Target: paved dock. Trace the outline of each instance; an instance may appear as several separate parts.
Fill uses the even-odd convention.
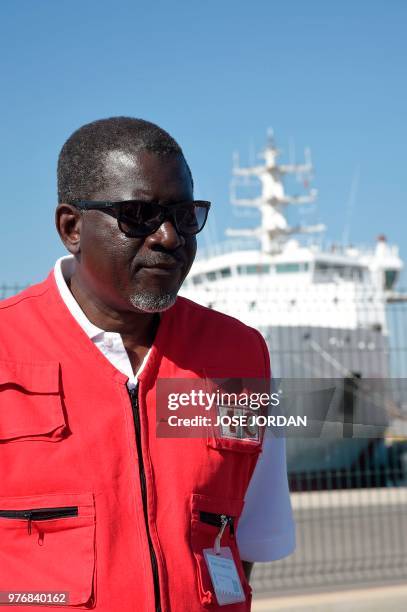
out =
[[[297,526],[297,548],[294,554],[282,560],[264,564],[256,564],[251,581],[256,598],[272,596],[290,596],[312,591],[362,588],[372,586],[407,582],[407,487],[389,487],[374,489],[298,493],[291,495]]]
[[[382,612],[387,609],[393,612],[405,612],[407,608],[407,584],[380,587],[372,587],[363,589],[339,590],[329,592],[262,599],[253,600],[252,612]]]

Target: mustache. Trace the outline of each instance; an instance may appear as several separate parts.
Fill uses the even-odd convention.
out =
[[[156,253],[152,253],[148,256],[144,256],[142,260],[137,260],[137,267],[151,267],[163,265],[167,265],[169,266],[177,264],[186,264],[186,258],[180,253],[175,252],[171,253],[158,252]]]

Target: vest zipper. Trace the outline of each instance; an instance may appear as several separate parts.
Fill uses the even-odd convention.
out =
[[[70,506],[68,507],[38,508],[19,510],[0,510],[0,518],[17,519],[24,519],[28,521],[27,525],[28,527],[28,533],[31,534],[31,524],[33,520],[37,521],[54,519],[57,518],[73,517],[78,516],[78,506]]]
[[[200,511],[199,516],[200,514],[200,521],[206,524],[212,525],[219,528],[222,528],[224,524],[229,525],[230,535],[233,536],[234,534],[234,517],[223,514],[212,513],[210,512]]]
[[[157,559],[151,538],[148,521],[147,506],[147,497],[146,480],[143,457],[142,451],[141,434],[140,419],[138,397],[138,383],[135,388],[129,389],[129,393],[131,402],[135,430],[136,444],[138,456],[139,474],[145,524],[149,547],[152,570],[154,586],[155,602],[155,608],[156,612],[161,612],[160,589],[159,580]]]

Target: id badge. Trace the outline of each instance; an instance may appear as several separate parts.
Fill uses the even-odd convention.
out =
[[[222,606],[246,601],[246,599],[230,547],[221,547],[217,555],[213,548],[204,549],[203,553],[207,565],[218,604]]]

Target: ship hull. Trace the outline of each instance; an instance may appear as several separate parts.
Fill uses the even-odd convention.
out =
[[[374,440],[382,438],[388,423],[388,417],[384,406],[368,392],[359,392],[360,382],[352,398],[352,405],[349,411],[349,397],[342,395],[346,380],[365,381],[369,379],[388,379],[388,338],[378,329],[351,329],[307,327],[268,326],[259,329],[269,348],[273,378],[284,382],[284,386],[287,390],[294,381],[315,379],[316,389],[318,379],[329,379],[335,389],[328,402],[326,394],[316,395],[311,409],[308,402],[304,402],[303,414],[308,412],[308,417],[313,423],[312,427],[294,431],[286,430],[288,471],[292,474],[296,473],[352,469]]]

